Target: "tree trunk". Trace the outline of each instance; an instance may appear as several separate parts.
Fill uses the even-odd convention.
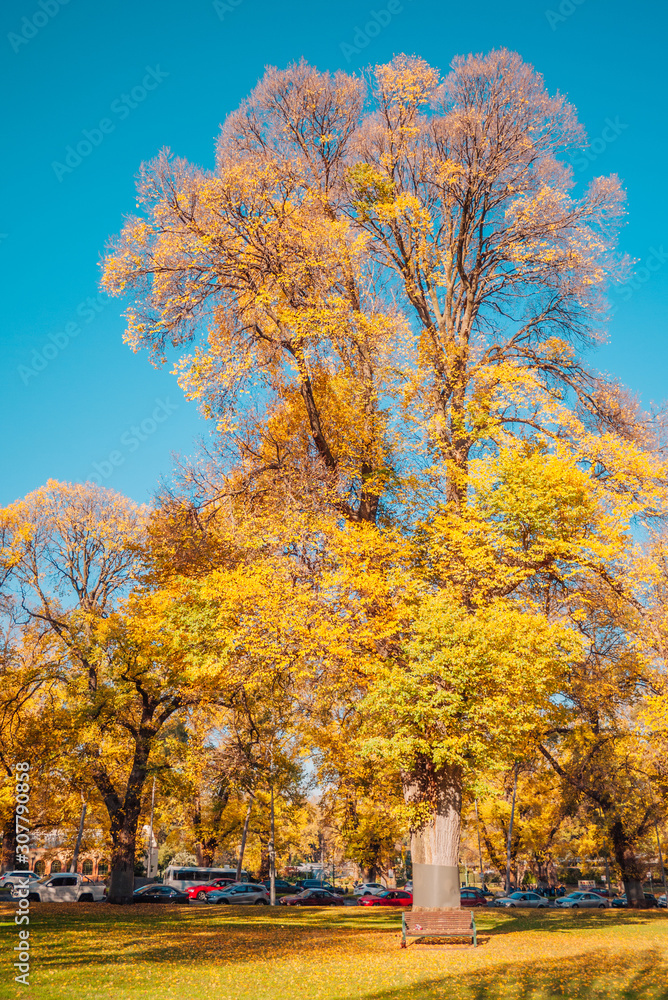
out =
[[[109,903],[118,904],[128,904],[133,902],[134,880],[134,869],[136,845],[136,833],[137,823],[122,823],[119,828],[112,820],[112,833],[111,874],[110,885],[107,897]]]
[[[141,811],[142,795],[147,776],[151,741],[157,729],[142,726],[136,734],[133,762],[123,798],[117,793],[109,775],[103,766],[98,766],[93,775],[96,784],[103,797],[111,822],[111,879],[107,898],[109,903],[124,904],[133,903],[135,853],[138,823]]]
[[[642,886],[642,878],[643,874],[640,862],[636,856],[633,846],[625,832],[621,819],[617,818],[610,829],[610,833],[614,848],[615,858],[620,869],[626,895],[628,907],[637,909],[646,908],[646,903]]]
[[[404,794],[408,804],[417,806],[429,803],[432,808],[431,818],[422,826],[411,832],[411,851],[413,870],[413,910],[436,910],[444,908],[460,908],[459,857],[461,819],[461,774],[458,768],[445,767],[436,771],[431,762],[424,758],[417,762],[413,772],[405,777]]]
[[[247,837],[250,818],[255,795],[252,791],[249,794],[249,801],[243,826],[241,842],[236,872],[236,881],[240,880]]]
[[[18,862],[17,855],[17,850],[16,815],[12,810],[11,818],[7,823],[3,831],[1,867],[2,872],[16,870],[23,867],[23,862]],[[27,868],[27,855],[25,855],[26,863],[25,867]]]
[[[87,809],[87,802],[83,801],[79,827],[74,850],[72,860],[70,867],[70,872],[77,873],[78,861],[85,822],[85,818]]]

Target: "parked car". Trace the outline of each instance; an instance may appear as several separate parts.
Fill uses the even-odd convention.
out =
[[[234,878],[224,877],[215,880],[209,883],[192,886],[185,890],[190,899],[204,900],[210,891],[223,889],[235,884]]]
[[[666,895],[665,893],[657,897],[657,905],[658,907],[667,908]]]
[[[652,894],[648,892],[644,892],[645,902],[646,906],[650,908],[658,906],[665,906],[665,901],[662,903]],[[612,901],[612,906],[616,908],[628,908],[628,903],[626,894],[623,894]]]
[[[297,884],[291,883],[283,879],[277,878],[275,880],[275,891],[277,895],[293,894],[299,891],[299,887]],[[270,879],[264,879],[261,883],[269,892],[271,887]]]
[[[353,895],[358,896],[374,895],[380,892],[385,891],[386,887],[379,883],[371,882],[364,883],[355,884],[353,891]]]
[[[306,879],[304,880],[300,880],[295,883],[295,891],[300,891],[306,889],[323,889],[331,893],[342,895],[346,894],[346,890],[342,887],[336,887],[327,881],[316,879]]]
[[[600,895],[592,891],[575,891],[564,897],[555,899],[555,906],[563,908],[605,908],[610,905],[609,901]]]
[[[280,905],[293,906],[315,906],[338,905],[344,905],[344,901],[338,896],[324,889],[311,888],[303,890],[299,894],[283,896],[279,901]]]
[[[547,898],[536,892],[530,891],[516,891],[507,896],[502,896],[493,900],[492,906],[513,908],[518,907],[543,908],[548,908],[550,904]]]
[[[207,903],[224,904],[253,905],[268,905],[270,901],[269,894],[264,885],[248,882],[246,883],[236,883],[226,888],[215,890],[206,894]]]
[[[478,890],[471,887],[460,889],[460,906],[466,907],[487,906],[487,898]]]
[[[367,907],[384,906],[412,906],[413,898],[411,892],[408,892],[403,889],[387,890],[376,894],[364,896],[358,900],[358,905]]]
[[[96,882],[86,876],[73,874],[58,874],[50,876],[31,882],[29,887],[28,900],[36,902],[98,902],[104,900],[106,893],[106,886],[101,882]],[[18,896],[19,891],[16,885],[11,895]]]
[[[187,904],[191,901],[188,893],[178,889],[173,886],[156,883],[152,883],[140,887],[133,892],[133,902],[138,903],[175,904]]]
[[[29,879],[29,884],[33,882],[39,881],[41,876],[34,872],[25,870],[7,872],[0,876],[0,888],[12,890],[15,884],[21,884],[25,885],[25,880]]]

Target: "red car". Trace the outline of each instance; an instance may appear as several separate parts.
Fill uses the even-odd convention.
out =
[[[482,893],[475,889],[467,888],[462,888],[460,891],[460,906],[464,908],[470,908],[478,906],[487,906],[487,899]]]
[[[362,897],[358,899],[358,905],[370,907],[375,906],[412,906],[413,899],[411,891],[399,890],[386,890],[381,893],[375,895]]]
[[[234,879],[228,878],[220,878],[211,882],[190,887],[186,891],[190,899],[197,899],[204,900],[209,891],[222,889],[234,884]]]

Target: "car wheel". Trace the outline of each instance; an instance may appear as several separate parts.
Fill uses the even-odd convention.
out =
[[[218,905],[222,904],[229,905],[228,900],[223,899],[219,899],[215,901]]]
[[[199,900],[202,900],[206,899],[206,892],[203,890],[197,893],[195,898]]]
[[[11,882],[4,882],[2,886],[3,889],[7,889],[11,892],[14,888],[14,884]]]
[[[93,895],[89,893],[85,893],[80,896],[78,901],[81,902],[90,902],[94,901]]]
[[[40,902],[40,898],[38,894],[36,893],[29,893],[28,896],[28,900],[32,902]]]
[[[579,908],[578,904],[573,904],[572,909],[576,909]]]
[[[602,908],[605,909],[605,904],[600,904],[599,903],[598,908]]]
[[[259,899],[255,901],[255,905],[268,905],[266,901],[262,899]]]

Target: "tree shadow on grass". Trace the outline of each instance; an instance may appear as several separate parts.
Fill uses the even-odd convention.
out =
[[[609,951],[594,950],[582,955],[559,959],[510,963],[489,969],[432,979],[400,989],[389,989],[367,994],[359,1000],[438,1000],[455,997],[459,1000],[564,1000],[655,1000],[668,1000],[668,965],[657,949],[645,949],[634,953],[627,951],[611,955]]]
[[[254,907],[222,907],[200,908],[156,906],[109,907],[98,904],[43,905],[35,907],[36,924],[43,933],[43,939],[34,946],[39,950],[40,964],[46,968],[90,967],[137,962],[163,964],[212,962],[216,964],[235,964],[261,959],[265,961],[323,952],[323,948],[347,948],[357,936],[366,937],[364,948],[370,953],[386,951],[386,933],[395,936],[398,949],[402,925],[394,914],[342,918],[337,913],[305,908],[294,911],[258,909]]]
[[[496,936],[530,930],[545,932],[573,931],[623,927],[668,920],[668,914],[659,910],[631,910],[610,908],[603,910],[574,910],[562,911],[554,910],[510,912],[494,913],[495,920],[485,919],[493,915],[488,911],[480,911],[476,913],[476,926],[485,932]]]

